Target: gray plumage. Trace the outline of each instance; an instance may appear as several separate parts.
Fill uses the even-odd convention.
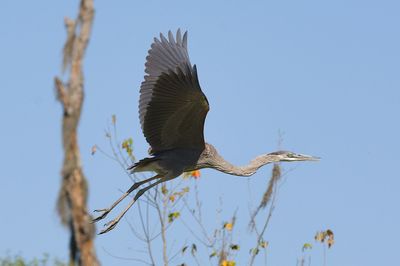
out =
[[[148,55],[145,69],[146,75],[140,89],[139,114],[142,130],[154,154],[162,151],[174,149],[204,149],[204,141],[203,130],[205,117],[209,109],[208,102],[200,87],[197,75],[196,65],[192,67],[190,62],[187,50],[187,33],[184,34],[182,39],[179,29],[177,35],[176,41],[173,37],[171,32],[168,33],[169,41],[160,33],[161,41],[155,38]]]
[[[100,234],[107,232],[114,228],[121,218],[144,192],[160,183],[173,179],[185,172],[206,168],[212,168],[225,173],[238,176],[251,176],[262,166],[269,163],[285,161],[304,161],[319,160],[315,157],[286,151],[280,151],[258,156],[245,166],[237,167],[222,158],[211,144],[205,143],[203,133],[205,119],[209,109],[209,103],[200,86],[195,65],[191,65],[187,49],[187,32],[182,36],[178,28],[175,39],[170,30],[167,38],[160,34],[160,39],[155,38],[148,55],[146,58],[145,69],[146,74],[140,88],[139,115],[141,126],[145,137],[151,148],[150,153],[152,157],[142,159],[127,169],[133,173],[137,172],[152,171],[158,175],[136,183],[108,209],[95,210],[103,213],[93,221],[98,221],[102,219],[131,192],[144,184],[157,180],[144,188],[140,189],[132,201],[119,216],[107,224]]]

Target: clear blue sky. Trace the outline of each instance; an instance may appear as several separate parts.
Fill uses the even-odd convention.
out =
[[[226,158],[237,164],[243,164],[256,155],[275,150],[279,131],[284,132],[284,149],[323,157],[319,163],[284,164],[286,170],[292,169],[280,191],[276,209],[265,238],[270,242],[269,265],[295,265],[303,243],[311,241],[316,230],[331,228],[336,234],[336,245],[328,252],[328,265],[352,266],[357,265],[393,265],[397,263],[400,232],[399,192],[400,108],[400,2],[359,0],[315,1],[95,1],[96,13],[93,32],[85,63],[85,102],[79,133],[83,164],[90,186],[89,209],[105,207],[130,185],[130,181],[112,161],[101,156],[90,156],[90,149],[94,143],[105,147],[104,131],[112,114],[117,114],[120,136],[133,136],[137,158],[146,155],[147,145],[140,130],[137,112],[139,86],[144,74],[144,60],[153,38],[160,32],[181,28],[189,31],[189,52],[192,62],[197,64],[201,85],[212,106],[205,127],[206,139],[217,147]],[[53,91],[53,77],[60,73],[61,51],[65,38],[63,16],[75,17],[78,1],[18,1],[4,0],[0,9],[0,89],[1,152],[0,193],[0,257],[8,250],[12,253],[20,252],[28,258],[47,252],[61,258],[67,259],[68,233],[60,225],[54,208],[60,182],[60,171],[62,160],[60,121],[61,109]],[[220,195],[224,202],[223,217],[228,218],[237,207],[240,215],[236,238],[243,247],[251,243],[246,226],[248,197],[247,180],[205,170],[199,182],[205,215],[214,219]],[[104,251],[123,257],[133,257],[132,253],[143,245],[130,232],[125,220],[113,232],[96,238],[97,252],[104,265],[133,265],[133,261],[116,260]],[[264,192],[271,167],[265,167],[250,179],[254,199],[258,200]],[[175,231],[177,240],[191,242],[190,235],[184,229]],[[312,265],[321,265],[322,250],[315,247]],[[243,249],[238,257],[239,266],[246,262],[248,249]],[[137,219],[132,211],[126,215],[131,222]]]

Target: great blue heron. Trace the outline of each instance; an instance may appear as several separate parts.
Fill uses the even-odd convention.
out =
[[[212,168],[225,173],[238,176],[251,176],[262,166],[272,162],[313,161],[320,158],[286,151],[280,151],[261,155],[252,160],[247,166],[238,167],[233,165],[221,157],[213,146],[205,142],[203,133],[204,123],[209,107],[208,101],[201,89],[198,79],[196,66],[190,63],[187,47],[187,32],[182,36],[179,28],[175,39],[170,30],[167,38],[160,34],[160,39],[155,38],[146,58],[145,70],[146,74],[140,88],[139,116],[142,129],[147,141],[151,145],[150,153],[152,157],[142,159],[127,169],[133,173],[137,172],[150,171],[157,173],[157,175],[134,184],[115,202],[107,209],[95,210],[103,213],[93,221],[104,219],[108,213],[134,190],[146,183],[156,180],[155,182],[139,190],[128,206],[113,220],[106,224],[100,235],[113,229],[128,210],[144,192],[161,183],[175,178],[186,172],[206,168]]]

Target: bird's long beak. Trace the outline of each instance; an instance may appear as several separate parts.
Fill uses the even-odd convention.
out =
[[[297,154],[296,158],[297,160],[308,161],[318,161],[322,158],[319,157],[307,155],[301,154]]]

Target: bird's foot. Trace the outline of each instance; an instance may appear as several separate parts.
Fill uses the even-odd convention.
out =
[[[93,224],[94,223],[105,218],[111,210],[112,209],[107,208],[109,209],[97,209],[93,211],[96,212],[102,212],[102,214],[92,220]]]
[[[115,228],[115,227],[119,221],[121,219],[117,218],[113,220],[108,222],[105,224],[104,225],[105,228],[101,231],[100,231],[99,235],[102,234],[103,234],[110,231]]]

